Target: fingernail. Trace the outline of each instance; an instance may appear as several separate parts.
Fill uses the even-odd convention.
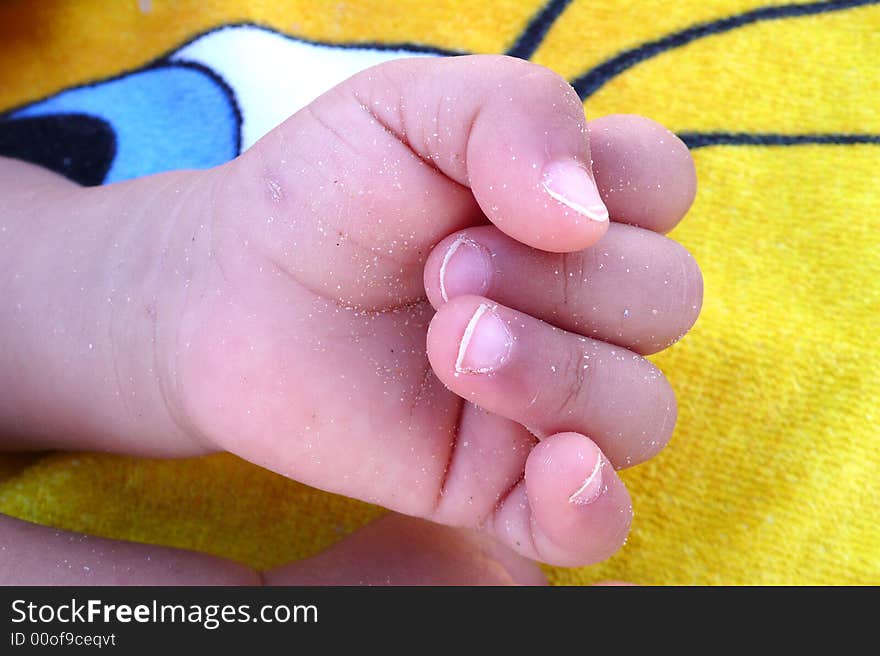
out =
[[[447,302],[449,298],[467,294],[484,294],[488,289],[492,270],[491,255],[485,247],[465,236],[459,236],[450,246],[444,256],[440,269],[440,288],[442,299]]]
[[[466,328],[461,341],[455,368],[457,373],[488,373],[494,371],[504,364],[509,356],[513,340],[508,328],[495,311],[488,304],[481,304],[475,311]]]
[[[596,458],[595,463],[587,476],[581,485],[569,498],[569,502],[578,505],[587,505],[593,502],[601,495],[605,488],[603,480],[602,470],[604,466],[604,461],[598,449],[594,447]]]
[[[601,198],[597,186],[585,168],[575,160],[553,161],[544,168],[543,185],[548,194],[554,199],[581,215],[598,222],[607,222],[609,218],[608,211]]]

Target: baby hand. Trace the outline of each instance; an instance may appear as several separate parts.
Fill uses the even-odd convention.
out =
[[[630,525],[630,500],[615,470],[655,455],[670,437],[677,413],[673,393],[660,372],[641,355],[660,350],[689,330],[697,315],[703,293],[699,270],[684,249],[661,235],[681,219],[694,197],[694,167],[686,148],[674,135],[645,119],[615,115],[586,124],[581,102],[567,82],[542,67],[503,56],[393,61],[355,76],[300,111],[237,159],[215,170],[178,172],[87,190],[36,168],[6,161],[0,170],[0,259],[7,310],[0,319],[0,336],[9,347],[0,356],[0,429],[10,443],[171,456],[193,455],[224,449],[299,481],[444,524],[480,528],[527,557],[561,565],[579,565],[605,558],[620,546]]]

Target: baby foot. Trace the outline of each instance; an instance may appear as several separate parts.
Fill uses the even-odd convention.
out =
[[[0,565],[0,585],[88,585],[138,585],[164,586],[181,585],[284,585],[547,585],[546,578],[537,565],[519,556],[481,533],[442,526],[434,523],[390,513],[349,535],[322,553],[259,573],[240,564],[207,554],[161,546],[121,541],[57,530],[0,515],[0,533],[4,555]]]
[[[76,366],[54,367],[56,377],[84,390],[89,377],[113,392],[78,394],[33,388],[38,400],[66,408],[61,420],[43,419],[41,434],[74,433],[94,447],[183,456],[222,448],[302,482],[446,524],[481,528],[527,557],[562,565],[579,565],[607,557],[621,545],[630,523],[630,500],[614,469],[643,461],[660,451],[675,425],[675,399],[664,377],[641,355],[660,350],[687,331],[697,316],[702,290],[699,269],[681,247],[659,234],[680,220],[694,196],[694,170],[685,146],[670,133],[645,119],[617,116],[585,124],[581,102],[566,82],[546,69],[507,57],[398,60],[363,72],[316,100],[230,164],[212,171],[162,176],[101,189],[56,192],[72,214],[89,195],[93,208],[65,249],[102,252],[57,284],[76,299],[89,281],[89,300],[77,309],[82,331],[48,340],[31,353],[46,369],[65,347]],[[82,372],[86,341],[101,345],[90,369]],[[41,405],[31,402],[17,412],[33,415]],[[40,333],[46,318],[21,327]]]

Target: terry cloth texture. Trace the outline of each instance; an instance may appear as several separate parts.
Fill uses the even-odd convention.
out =
[[[693,147],[701,187],[691,214],[672,235],[693,252],[705,275],[704,314],[689,337],[652,359],[665,371],[679,395],[680,417],[672,443],[656,460],[623,473],[636,505],[633,532],[624,550],[593,568],[547,570],[556,584],[582,584],[609,577],[649,584],[880,584],[880,368],[875,352],[880,320],[880,1],[765,3],[760,0],[494,1],[351,0],[339,2],[233,0],[128,2],[5,0],[0,12],[0,152],[35,160],[90,185],[171,168],[209,166],[230,158],[326,85],[378,60],[410,53],[511,53],[553,68],[574,83],[590,117],[616,112],[645,114],[669,126]],[[0,511],[26,520],[99,535],[197,549],[267,568],[316,553],[380,513],[377,508],[310,489],[226,455],[179,461],[156,461],[105,455],[56,454],[3,458]],[[287,94],[288,105],[259,102],[274,88]]]

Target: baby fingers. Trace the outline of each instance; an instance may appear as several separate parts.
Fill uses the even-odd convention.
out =
[[[439,243],[427,260],[424,277],[427,296],[436,308],[451,298],[467,294],[479,294],[570,331],[623,346],[641,354],[656,353],[681,337],[695,323],[702,301],[702,279],[699,268],[688,252],[677,243],[652,231],[613,223],[600,244],[590,249],[562,254],[532,249],[510,238],[493,226],[481,226],[454,233]]]
[[[434,371],[448,388],[470,402],[522,424],[541,437],[564,431],[576,431],[592,438],[616,467],[629,466],[653,457],[665,444],[671,435],[677,411],[673,392],[662,373],[646,359],[624,348],[571,333],[480,296],[467,295],[452,299],[441,307],[431,322],[427,343],[428,355]]]

